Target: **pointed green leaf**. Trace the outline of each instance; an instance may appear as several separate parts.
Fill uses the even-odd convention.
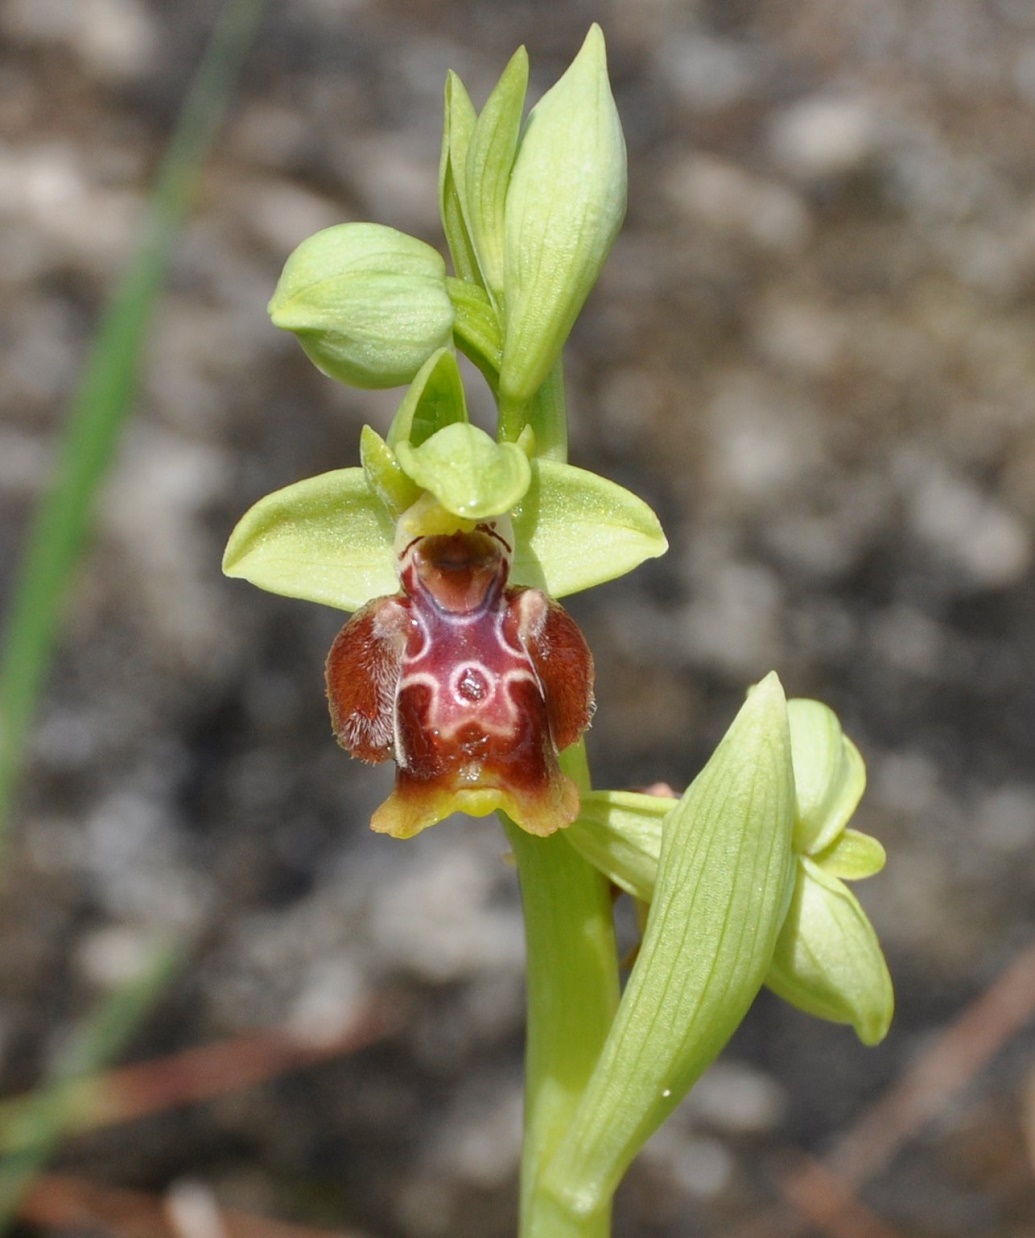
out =
[[[456,273],[462,280],[481,285],[482,280],[467,221],[465,175],[468,148],[476,121],[476,114],[467,91],[458,75],[450,70],[447,74],[444,102],[444,129],[439,171],[439,202],[441,221]]]
[[[849,828],[844,830],[830,846],[810,858],[829,875],[844,880],[861,880],[880,872],[886,864],[886,852],[881,843],[871,836]]]
[[[513,56],[477,119],[468,147],[465,173],[467,217],[480,268],[488,289],[498,303],[504,288],[504,224],[506,197],[518,144],[528,78],[528,57],[523,45]]]
[[[326,473],[291,485],[264,497],[245,514],[232,533],[224,555],[223,570],[228,576],[242,578],[270,592],[354,611],[373,598],[398,592],[393,546],[394,525],[384,507],[369,488],[362,468],[350,468]]]
[[[530,400],[558,358],[572,326],[598,276],[623,220],[626,203],[626,154],[621,125],[609,85],[603,34],[594,24],[574,61],[556,85],[539,101],[528,118],[515,161],[506,203],[504,276],[506,323],[500,390],[508,404]]]
[[[710,761],[665,821],[657,884],[640,953],[601,1055],[572,1122],[542,1178],[542,1188],[568,1216],[585,1220],[604,1209],[627,1165],[728,1040],[754,998],[768,969],[790,894],[793,866],[790,844],[794,806],[790,748],[784,696],[776,675],[769,675],[751,694]]]
[[[420,495],[420,488],[406,475],[394,454],[385,441],[369,425],[362,428],[360,442],[360,456],[367,483],[391,514],[397,517],[416,502]]]
[[[533,462],[531,484],[513,515],[517,543],[511,577],[514,583],[542,588],[555,597],[561,597],[624,575],[647,559],[664,554],[668,544],[657,518],[647,504],[624,488],[597,475],[556,461],[539,458]]]
[[[844,735],[838,718],[826,705],[814,700],[796,699],[788,702],[798,809],[795,831],[795,849],[811,855],[830,846],[844,828],[856,809],[865,788],[865,766],[855,745]]]
[[[806,1012],[831,1021],[852,1024],[860,1040],[869,1046],[880,1042],[886,1034],[893,1014],[894,1000],[892,982],[875,933],[856,897],[844,885],[806,857],[799,857],[797,878],[791,906],[779,938],[766,983],[779,996]]]
[[[498,444],[483,431],[466,423],[454,423],[439,431],[417,448],[405,441],[398,442],[395,450],[402,468],[420,487],[431,492],[443,507],[453,514],[469,520],[481,520],[509,512],[525,493],[531,481],[531,470],[528,458],[517,444]]]
[[[611,881],[637,899],[648,902],[653,898],[661,846],[664,819],[676,803],[674,799],[620,791],[593,791],[582,794],[579,817],[564,832],[565,839]]]
[[[418,448],[439,430],[450,424],[466,422],[468,418],[464,389],[456,357],[449,348],[443,348],[432,354],[422,366],[412,381],[388,431],[387,444],[396,454],[401,441]]]

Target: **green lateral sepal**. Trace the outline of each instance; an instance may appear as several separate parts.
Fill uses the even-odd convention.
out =
[[[806,856],[799,856],[793,897],[766,980],[767,987],[799,1009],[828,1020],[851,1025],[865,1045],[878,1044],[887,1033],[895,1009],[892,981],[874,929],[856,898],[844,884]]]
[[[277,594],[316,602],[348,611],[357,610],[371,599],[397,592],[393,550],[394,524],[385,507],[369,487],[363,468],[346,468],[306,479],[263,497],[242,517],[231,535],[223,558],[223,572]]]
[[[530,486],[513,513],[516,546],[511,578],[515,583],[535,586],[559,598],[616,578],[666,551],[668,544],[656,515],[645,502],[624,488],[593,473],[560,462],[539,457],[533,460]]]

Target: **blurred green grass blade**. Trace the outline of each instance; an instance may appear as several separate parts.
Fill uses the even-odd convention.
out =
[[[53,1156],[69,1129],[74,1131],[82,1100],[81,1080],[108,1065],[123,1049],[166,988],[183,959],[181,949],[164,946],[156,950],[140,972],[105,998],[72,1036],[47,1083],[0,1128],[0,1141],[19,1150],[0,1161],[0,1235],[6,1233],[15,1217],[21,1198],[48,1160]]]
[[[195,177],[223,118],[264,9],[266,0],[228,0],[210,39],[165,154],[149,207],[139,251],[118,287],[103,320],[68,415],[51,488],[37,512],[11,603],[5,637],[0,650],[0,844],[5,836],[8,811],[38,699],[47,673],[59,628],[64,596],[89,528],[91,503],[114,455],[125,420],[135,396],[151,310],[156,302],[180,225],[188,209]]]

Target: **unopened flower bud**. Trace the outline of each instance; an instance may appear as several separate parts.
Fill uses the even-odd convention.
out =
[[[289,257],[268,309],[275,326],[295,332],[305,352],[321,371],[339,381],[361,388],[383,388],[409,383],[427,358],[437,349],[451,342],[454,313],[446,287],[445,263],[437,251],[420,240],[388,227],[370,223],[348,223],[322,230],[304,241]]]

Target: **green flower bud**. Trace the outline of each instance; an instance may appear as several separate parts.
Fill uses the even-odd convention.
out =
[[[363,388],[392,387],[410,382],[431,353],[451,342],[454,312],[446,287],[445,263],[439,253],[424,242],[389,227],[368,223],[350,223],[328,228],[307,239],[290,255],[268,308],[275,326],[295,332],[305,352],[321,371],[340,382]]]
[[[503,291],[505,327],[500,389],[504,399],[518,404],[531,398],[554,365],[576,318],[598,276],[623,219],[626,205],[627,174],[624,138],[608,80],[604,39],[600,28],[594,24],[571,67],[533,109],[527,121],[512,172],[505,206]]]

